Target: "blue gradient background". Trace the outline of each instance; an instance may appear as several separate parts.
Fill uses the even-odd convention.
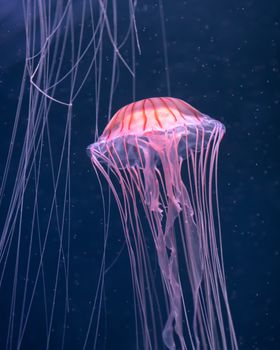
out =
[[[247,0],[225,1],[180,1],[164,0],[172,96],[184,99],[205,113],[222,121],[228,129],[221,146],[219,176],[221,215],[225,265],[230,302],[240,348],[246,350],[280,350],[280,286],[280,231],[279,172],[280,131],[279,127],[280,79],[280,26],[279,17],[280,3],[276,1]],[[77,108],[73,122],[72,155],[72,235],[70,288],[72,321],[66,341],[66,349],[79,349],[87,326],[87,300],[92,299],[102,248],[102,214],[98,184],[85,151],[86,146],[93,141],[94,123],[91,112],[87,107],[90,98],[84,89],[80,97],[82,107]],[[20,1],[8,1],[0,0],[0,142],[5,150],[9,142],[20,85],[24,56],[24,36]],[[139,33],[142,49],[142,56],[137,58],[137,98],[166,95],[165,75],[163,69],[163,56],[158,8],[153,1],[139,2],[137,16]],[[124,251],[108,276],[106,288],[107,349],[134,350],[133,312],[128,260]],[[123,244],[123,237],[117,211],[113,206],[108,251],[113,260]],[[131,86],[122,80],[114,104],[114,110],[131,101]],[[23,349],[41,349],[40,334],[36,334],[36,318],[32,318],[29,330],[30,342]],[[58,123],[57,132],[62,132]],[[0,329],[0,339],[4,337]],[[57,349],[54,343],[51,348]]]

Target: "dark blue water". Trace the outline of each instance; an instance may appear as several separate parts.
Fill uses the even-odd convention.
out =
[[[280,126],[279,119],[280,87],[280,36],[279,5],[277,1],[264,2],[259,0],[223,2],[217,1],[180,1],[164,0],[171,87],[171,95],[186,100],[203,112],[223,122],[226,126],[227,132],[221,146],[219,175],[221,220],[223,234],[224,258],[230,302],[240,349],[265,350],[280,350],[280,330],[279,305],[280,286],[279,175]],[[90,97],[84,89],[81,94],[77,108],[74,112],[71,156],[72,202],[72,214],[70,266],[70,309],[71,313],[66,340],[66,349],[80,349],[88,325],[89,302],[93,297],[102,249],[103,222],[99,188],[85,151],[87,145],[93,141],[94,122],[90,108]],[[24,56],[24,38],[21,13],[15,0],[8,4],[2,0],[0,9],[1,19],[0,43],[1,47],[0,64],[0,139],[5,151],[10,138],[21,79]],[[158,5],[153,1],[139,2],[137,19],[142,55],[137,57],[137,99],[167,94],[165,74],[163,68],[163,53]],[[135,348],[130,273],[125,250],[108,275],[106,285],[106,321],[102,315],[102,327],[107,329],[107,349],[131,350]],[[113,206],[108,251],[109,259],[113,260],[121,248],[124,240],[117,210]],[[31,319],[23,349],[43,349],[40,333],[36,333],[38,321],[43,315],[34,313]],[[114,111],[125,104],[131,102],[131,85],[121,79],[113,105]],[[0,345],[5,344],[5,336],[0,311]],[[10,300],[8,293],[2,293],[0,304],[4,310],[5,300]],[[53,132],[60,136],[62,126],[58,123]],[[61,345],[53,341],[50,349],[58,349]],[[59,327],[60,318],[54,318],[54,328]],[[26,117],[23,112],[22,126]]]

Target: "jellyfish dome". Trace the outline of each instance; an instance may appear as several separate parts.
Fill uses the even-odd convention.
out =
[[[225,128],[222,123],[202,113],[181,99],[166,97],[156,97],[134,102],[120,109],[113,117],[97,141],[87,148],[93,165],[106,179],[115,197],[119,210],[125,236],[132,274],[132,283],[136,307],[136,331],[138,347],[146,350],[162,349],[164,345],[168,350],[183,349],[238,349],[228,301],[223,263],[218,201],[217,176],[219,146],[225,132]],[[153,268],[146,238],[151,236],[161,277],[157,278]]]
[[[95,151],[100,159],[105,155],[109,157],[113,157],[116,163],[120,166],[131,166],[145,161],[144,150],[147,147],[153,156],[158,159],[160,149],[166,149],[170,147],[171,143],[177,142],[179,157],[187,158],[188,150],[196,148],[198,152],[201,147],[205,147],[210,135],[215,131],[219,130],[222,135],[225,129],[221,123],[201,113],[190,105],[182,100],[169,97],[160,97],[158,98],[150,98],[132,103],[120,109],[113,117],[100,137],[97,143],[91,145],[88,149],[90,154]]]

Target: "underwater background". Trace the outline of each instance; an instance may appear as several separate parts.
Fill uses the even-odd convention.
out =
[[[276,1],[247,0],[225,1],[207,0],[201,1],[163,0],[164,7],[170,78],[172,96],[183,99],[204,113],[223,122],[226,127],[226,134],[221,145],[219,163],[219,193],[225,269],[230,304],[240,349],[265,350],[280,350],[280,203],[279,199],[280,175],[280,128],[279,115],[280,93],[280,3]],[[71,235],[69,287],[70,291],[70,313],[65,345],[66,350],[81,349],[88,325],[89,307],[95,291],[102,253],[103,241],[103,216],[99,186],[86,151],[86,146],[94,141],[94,120],[91,105],[92,96],[86,86],[81,92],[73,114],[71,148]],[[105,288],[105,299],[106,309],[100,324],[105,327],[106,349],[135,350],[134,322],[131,289],[129,262],[125,249],[122,250],[124,238],[117,210],[113,204],[111,215],[107,258],[112,262],[119,255],[106,277]],[[20,87],[25,54],[25,42],[21,2],[16,0],[6,1],[0,0],[0,115],[1,175],[4,156],[9,145]],[[158,1],[138,1],[136,15],[142,54],[136,56],[136,99],[168,95],[163,60],[163,50]],[[43,315],[33,313],[22,349],[43,349],[41,332],[37,330],[37,323]],[[125,72],[117,87],[113,105],[113,111],[132,101],[131,82],[126,83]],[[8,312],[5,308],[9,295],[3,292],[0,301],[0,350],[5,348],[5,334],[2,315]],[[59,138],[63,132],[59,112],[51,117],[58,120],[52,130],[54,136]],[[101,99],[101,110],[105,112],[100,117],[102,130],[106,123],[106,108]],[[51,349],[60,349],[61,345],[52,340]],[[105,78],[111,74],[105,67],[103,73]],[[60,327],[59,320],[54,318],[54,327]],[[21,123],[26,124],[24,112]]]

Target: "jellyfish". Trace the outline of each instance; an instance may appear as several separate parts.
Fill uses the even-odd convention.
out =
[[[97,175],[101,174],[107,182],[114,196],[118,207],[130,262],[133,290],[136,307],[136,335],[143,334],[137,348],[146,349],[161,349],[165,346],[168,350],[183,349],[238,349],[227,293],[223,260],[218,198],[217,176],[219,147],[226,130],[222,123],[202,113],[181,99],[168,97],[156,97],[141,100],[130,104],[122,108],[114,115],[97,141],[89,146],[87,150]],[[158,277],[152,262],[149,243],[151,237],[159,271]]]

